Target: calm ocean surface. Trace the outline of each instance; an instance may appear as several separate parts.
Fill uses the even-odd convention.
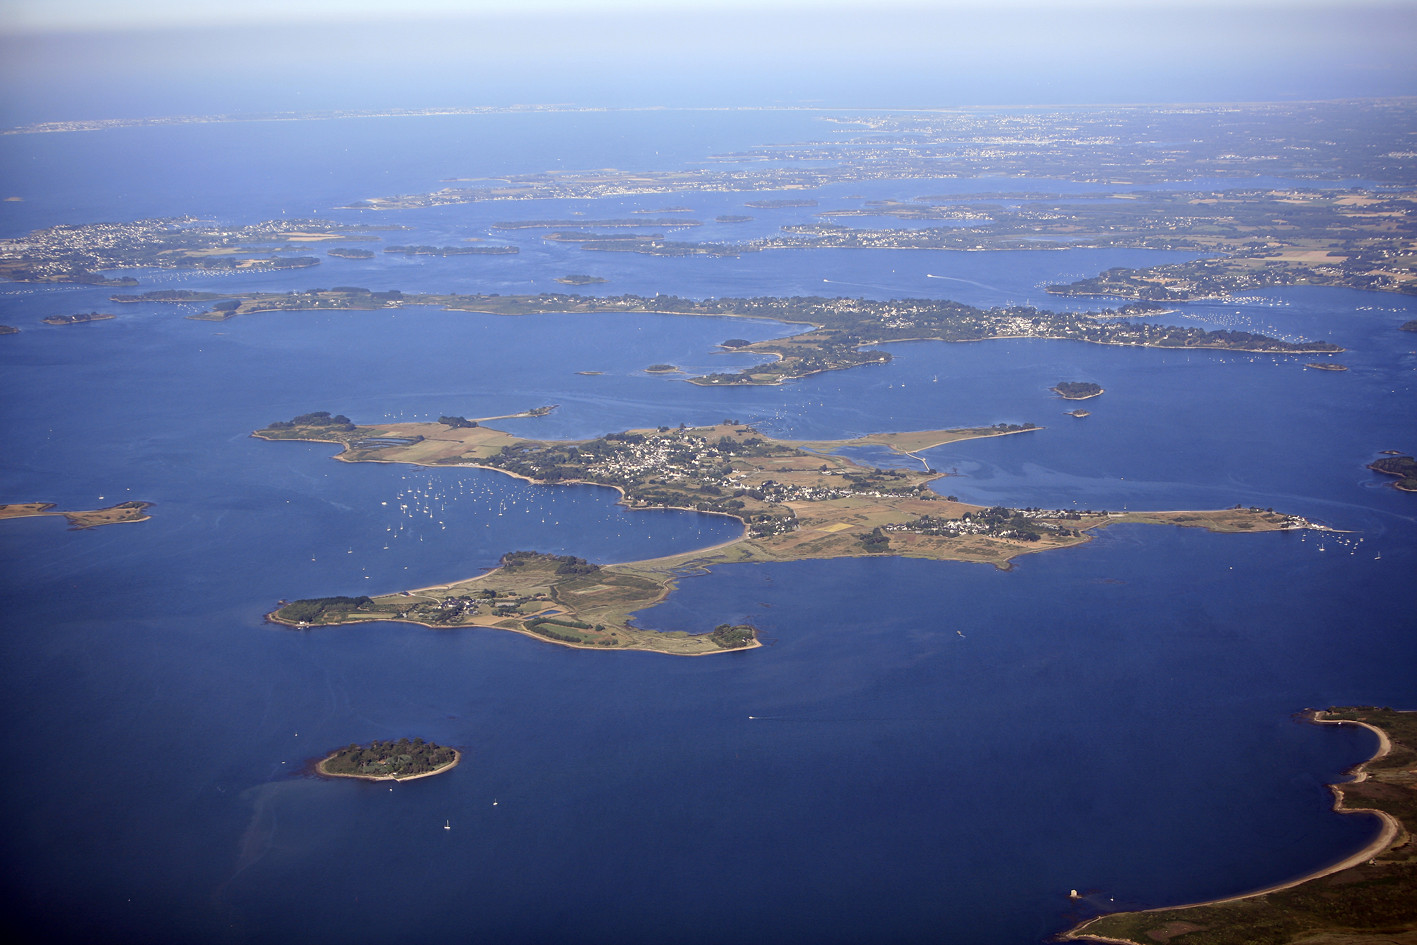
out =
[[[789,331],[775,322],[657,316],[492,316],[434,311],[268,314],[217,324],[184,320],[181,306],[112,306],[101,288],[0,285],[0,322],[24,329],[0,340],[1,499],[85,509],[133,498],[157,503],[145,524],[70,533],[57,518],[0,523],[0,706],[11,747],[3,785],[6,918],[25,939],[52,942],[383,942],[433,936],[498,943],[963,942],[1033,945],[1098,909],[1191,901],[1279,882],[1348,855],[1377,832],[1372,818],[1333,814],[1325,785],[1375,748],[1368,734],[1294,723],[1303,707],[1358,703],[1417,708],[1417,502],[1363,467],[1385,449],[1416,450],[1413,337],[1395,329],[1417,315],[1413,300],[1339,290],[1281,289],[1242,303],[1187,305],[1167,320],[1335,340],[1348,373],[1304,371],[1301,359],[1028,341],[892,345],[893,363],[761,389],[706,390],[642,371],[656,361],[709,372],[747,363],[714,347],[726,337],[769,338]],[[872,431],[1031,421],[1046,430],[933,450],[939,490],[979,503],[1096,508],[1216,508],[1240,502],[1304,514],[1343,533],[1224,536],[1164,527],[1110,527],[1082,548],[1020,558],[1014,569],[881,558],[717,568],[640,617],[645,626],[706,630],[721,622],[753,621],[767,647],[705,659],[568,650],[510,634],[379,625],[296,633],[261,622],[278,598],[387,591],[468,576],[521,547],[617,562],[703,547],[738,533],[725,519],[680,512],[628,512],[609,489],[539,487],[486,471],[336,464],[331,446],[253,441],[248,431],[311,409],[367,420],[499,415],[553,402],[552,415],[500,425],[549,439],[734,417],[780,436],[845,437]],[[361,197],[436,189],[442,178],[582,167],[675,168],[715,152],[821,134],[803,113],[640,113],[213,125],[0,137],[6,194],[0,230],[189,213],[243,224],[286,214],[407,223],[409,243],[482,237],[519,244],[517,257],[339,260],[287,275],[138,274],[147,288],[364,286],[412,291],[568,291],[553,278],[573,271],[603,275],[605,293],[922,295],[1049,306],[1041,285],[1178,254],[1084,251],[989,254],[805,251],[693,260],[585,253],[525,231],[491,234],[491,221],[688,206],[701,221],[737,211],[758,217],[745,232],[707,225],[687,238],[741,239],[809,218],[810,211],[743,211],[744,195],[490,204],[381,215],[333,209]],[[396,786],[310,779],[304,766],[339,744],[415,734],[467,750],[454,773]],[[1046,388],[1066,378],[1105,386],[1080,422]],[[44,314],[113,310],[116,321],[52,329]],[[936,182],[904,182],[890,192],[903,199],[939,190]]]

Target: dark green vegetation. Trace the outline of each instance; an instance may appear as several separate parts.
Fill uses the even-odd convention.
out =
[[[711,640],[718,646],[724,649],[730,649],[743,648],[756,639],[756,629],[750,625],[741,625],[719,624],[709,635]]]
[[[1290,888],[1224,903],[1138,913],[1120,913],[1098,919],[1067,934],[1071,939],[1096,937],[1150,945],[1157,942],[1191,945],[1375,945],[1407,940],[1417,923],[1417,846],[1405,829],[1393,846],[1361,864]],[[1364,764],[1367,779],[1343,784],[1338,788],[1344,809],[1374,809],[1386,812],[1411,829],[1417,821],[1417,713],[1358,707],[1332,709],[1317,715],[1324,720],[1361,721],[1385,730],[1393,746],[1387,755]]]
[[[138,294],[116,294],[109,297],[111,301],[121,303],[159,302],[206,302],[229,299],[230,296],[217,293],[189,290],[155,290],[144,293]]]
[[[468,420],[467,418],[460,416],[439,416],[438,422],[453,428],[473,428],[477,426],[477,422]]]
[[[329,250],[327,254],[332,257],[361,260],[373,259],[375,255],[374,251],[363,249],[338,247]]]
[[[1405,491],[1417,492],[1417,460],[1408,455],[1386,456],[1369,464],[1368,468],[1377,472],[1398,477],[1398,481],[1394,484],[1396,488]]]
[[[671,314],[738,316],[804,323],[812,327],[790,338],[748,343],[743,339],[730,339],[738,348],[774,359],[733,374],[716,373],[692,380],[703,385],[772,384],[821,372],[890,361],[890,353],[872,347],[887,342],[926,340],[961,342],[1005,338],[1048,338],[1105,344],[1176,348],[1206,348],[1277,353],[1329,353],[1344,350],[1327,342],[1291,343],[1260,334],[1133,322],[1117,316],[1152,310],[1149,302],[1097,316],[1083,313],[1056,313],[1021,305],[983,309],[947,300],[909,299],[886,301],[822,297],[690,299],[667,295],[598,297],[549,293],[532,296],[470,295],[406,295],[398,291],[374,292],[361,288],[341,287],[285,293],[255,293],[227,298],[238,301],[236,308],[218,308],[197,317],[220,320],[249,312],[395,308],[410,305],[441,305],[449,309],[512,315],[547,313],[649,312]],[[137,297],[146,301],[189,301],[169,291]]]
[[[347,416],[341,415],[333,416],[327,411],[318,411],[297,416],[290,421],[275,421],[268,425],[263,432],[266,436],[290,431],[301,430],[303,435],[311,428],[336,432],[352,432],[357,429]]]
[[[890,548],[890,537],[884,534],[882,527],[878,526],[859,538],[860,544],[866,552],[875,554],[888,552]]]
[[[446,767],[458,760],[458,754],[454,749],[427,742],[420,738],[402,738],[397,741],[374,741],[365,747],[355,744],[337,750],[318,764],[317,770],[322,774],[376,779],[405,778],[429,774]]]
[[[350,597],[346,596],[329,597],[305,599],[283,604],[280,610],[280,615],[283,620],[296,624],[305,624],[318,622],[329,615],[342,614],[369,609],[374,602],[367,596]]]
[[[677,366],[667,363],[657,363],[648,366],[644,369],[649,373],[674,373],[678,371]]]
[[[1060,382],[1051,389],[1065,399],[1079,400],[1094,397],[1103,393],[1103,388],[1095,383],[1083,382],[1064,381]]]

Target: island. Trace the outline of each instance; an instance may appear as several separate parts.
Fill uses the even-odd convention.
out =
[[[1396,454],[1381,458],[1368,465],[1369,469],[1383,474],[1398,477],[1398,481],[1393,483],[1394,487],[1402,491],[1417,492],[1417,460],[1410,455]]]
[[[1084,382],[1062,381],[1050,389],[1064,399],[1073,400],[1083,400],[1098,396],[1105,391],[1102,387],[1094,383]]]
[[[327,255],[338,258],[361,260],[366,260],[374,258],[375,253],[370,250],[354,248],[336,247],[327,251]]]
[[[1341,372],[1349,370],[1346,365],[1334,362],[1310,362],[1305,364],[1305,368],[1319,370],[1337,372]]]
[[[1399,330],[1411,332],[1417,332],[1417,320],[1410,320],[1399,326]]]
[[[382,620],[412,622],[435,628],[480,627],[507,630],[574,647],[647,650],[676,655],[702,655],[756,647],[756,637],[745,628],[716,632],[643,628],[635,616],[666,598],[681,579],[719,564],[887,555],[984,563],[1007,569],[1019,555],[1083,544],[1097,528],[1120,523],[1169,524],[1243,533],[1319,527],[1300,517],[1243,505],[1210,511],[1141,511],[984,507],[961,502],[930,487],[942,477],[919,453],[937,446],[974,438],[1034,434],[1041,428],[1031,423],[948,430],[879,433],[848,440],[792,441],[775,439],[731,419],[706,427],[668,427],[626,431],[575,442],[531,440],[497,430],[481,419],[471,426],[424,423],[357,424],[320,410],[255,431],[257,439],[330,442],[341,446],[338,460],[488,468],[547,486],[582,482],[614,488],[630,509],[678,508],[731,517],[742,523],[742,534],[716,547],[646,561],[607,563],[527,551],[508,552],[493,571],[464,580],[379,595],[319,597],[283,602],[267,619],[298,629]],[[880,470],[841,454],[844,449],[883,446],[910,467]]]
[[[778,199],[767,199],[748,201],[743,205],[751,208],[762,209],[809,208],[818,206],[818,200],[809,198],[782,198]]]
[[[0,335],[15,334],[19,333],[20,329],[14,326],[0,325]]]
[[[1368,847],[1309,876],[1274,887],[1215,902],[1137,912],[1114,913],[1084,922],[1062,935],[1060,939],[1139,945],[1167,942],[1176,945],[1355,945],[1410,941],[1410,931],[1417,923],[1417,854],[1410,833],[1417,824],[1417,781],[1412,774],[1417,761],[1417,713],[1370,707],[1346,707],[1305,713],[1307,719],[1318,724],[1360,725],[1375,731],[1380,742],[1375,756],[1354,770],[1352,780],[1332,787],[1337,811],[1365,811],[1379,816],[1384,827]]]
[[[52,516],[63,517],[70,522],[71,530],[81,530],[106,525],[148,521],[150,517],[146,511],[154,503],[142,501],[127,501],[106,508],[94,510],[70,511],[55,510],[54,504],[44,502],[0,504],[0,520],[16,518]]]
[[[657,363],[648,366],[644,369],[647,373],[660,374],[677,373],[681,373],[679,368],[675,365],[667,363]]]
[[[360,287],[281,292],[234,293],[228,296],[170,290],[112,297],[123,302],[211,302],[210,310],[186,317],[217,321],[260,312],[320,310],[376,310],[435,304],[451,310],[507,315],[558,313],[622,313],[723,316],[774,320],[808,326],[790,337],[754,342],[733,338],[734,350],[763,356],[767,361],[732,373],[718,372],[690,379],[692,383],[708,386],[741,385],[773,385],[827,371],[888,363],[892,355],[878,346],[888,343],[922,341],[969,342],[1011,338],[1054,339],[1113,345],[1306,355],[1342,352],[1342,347],[1324,341],[1292,342],[1246,331],[1212,330],[1128,320],[1125,316],[1155,309],[1152,302],[1096,313],[1053,312],[1015,305],[982,309],[949,300],[923,299],[878,300],[811,297],[772,297],[692,299],[662,294],[651,297],[628,295],[603,297],[549,293],[527,295],[406,294],[398,290],[374,292]]]
[[[338,749],[316,764],[315,770],[321,776],[351,778],[377,781],[392,780],[399,781],[427,777],[449,771],[459,763],[462,754],[455,749],[438,745],[419,738],[402,738],[397,741],[374,741],[366,746],[354,744]]]
[[[519,248],[515,246],[482,246],[460,247],[441,247],[425,245],[390,245],[383,250],[388,254],[415,256],[422,255],[444,257],[462,255],[502,255],[519,253]]]
[[[506,230],[537,229],[560,229],[568,227],[627,228],[661,228],[694,227],[702,225],[700,221],[682,218],[647,219],[617,218],[596,220],[590,219],[531,220],[497,222],[492,224],[492,228]]]
[[[64,325],[71,325],[111,319],[117,317],[111,314],[103,314],[96,312],[68,315],[52,315],[44,317],[42,321],[46,324],[59,326]]]
[[[604,284],[609,281],[604,278],[587,274],[570,274],[559,277],[554,281],[567,285],[580,286],[596,284]]]

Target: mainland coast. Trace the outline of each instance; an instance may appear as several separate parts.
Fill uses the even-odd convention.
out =
[[[1417,816],[1417,712],[1368,707],[1349,707],[1305,712],[1302,718],[1317,724],[1362,726],[1377,735],[1378,747],[1373,756],[1350,771],[1351,780],[1330,786],[1336,812],[1371,814],[1380,819],[1381,828],[1370,844],[1341,860],[1293,880],[1227,898],[1180,906],[1104,915],[1084,922],[1057,937],[1062,941],[1090,941],[1128,945],[1153,945],[1158,942],[1192,945],[1403,945],[1417,941],[1417,850],[1413,849],[1411,829]]]

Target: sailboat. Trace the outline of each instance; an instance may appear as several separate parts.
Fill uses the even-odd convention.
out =
[[[445,821],[445,825],[444,829],[446,830],[450,830],[450,820],[446,820],[448,821]]]

